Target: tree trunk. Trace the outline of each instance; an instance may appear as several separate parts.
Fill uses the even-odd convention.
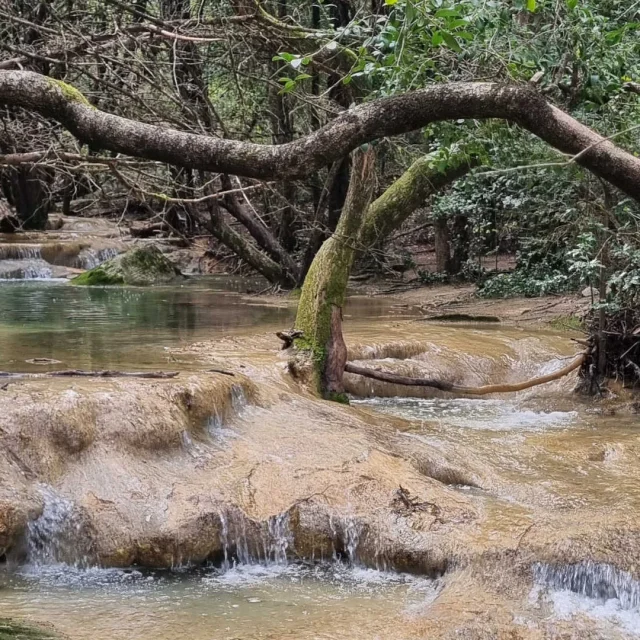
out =
[[[287,275],[290,284],[296,283],[298,276],[298,267],[293,259],[273,235],[271,231],[250,209],[245,203],[240,201],[240,195],[233,193],[229,193],[222,202],[222,206],[237,220],[244,226],[260,247],[264,250],[276,261],[280,264]],[[223,191],[230,191],[235,188],[228,175],[222,175],[221,182]]]
[[[451,253],[450,238],[447,217],[437,216],[434,220],[435,248],[436,268],[436,273],[449,273],[451,264]]]
[[[375,155],[372,149],[354,153],[349,191],[336,231],[322,246],[308,272],[302,290],[294,328],[303,331],[303,337],[296,340],[296,347],[304,352],[310,363],[312,384],[323,397],[340,401],[345,399],[342,379],[347,354],[342,335],[342,310],[344,305],[348,280],[355,252],[355,245],[364,214],[369,204],[373,190]]]
[[[448,167],[443,171],[433,167],[431,159],[427,156],[419,159],[377,199],[371,204],[364,219],[360,236],[360,247],[365,250],[378,245],[393,231],[399,227],[417,208],[424,205],[428,197],[467,173],[471,168],[478,165],[478,160],[461,151],[451,155]]]
[[[200,217],[200,222],[209,232],[270,282],[287,286],[292,286],[292,281],[280,265],[258,250],[247,240],[224,221],[217,202],[208,200],[209,216],[208,222]]]
[[[462,270],[463,266],[469,259],[469,249],[470,241],[468,221],[467,216],[458,214],[454,216],[453,225],[453,253],[450,265],[450,274],[453,275],[459,274]]]
[[[37,167],[20,167],[6,171],[2,177],[2,187],[7,200],[14,206],[21,228],[28,230],[40,230],[45,228],[48,218],[48,214],[51,208],[51,201],[49,187],[53,177],[50,171]]]

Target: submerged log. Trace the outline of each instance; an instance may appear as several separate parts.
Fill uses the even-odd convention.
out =
[[[346,363],[344,371],[381,381],[399,385],[428,387],[447,392],[465,395],[476,395],[480,396],[495,393],[507,393],[519,391],[550,382],[565,376],[580,367],[587,357],[588,353],[583,352],[569,364],[556,372],[528,380],[520,383],[487,385],[479,387],[468,387],[433,379],[416,378],[367,368],[350,363]]]
[[[86,371],[85,370],[61,370],[43,373],[19,373],[0,371],[0,377],[5,378],[37,378],[60,377],[100,377],[107,378],[120,377],[135,378],[158,379],[169,379],[178,376],[180,372],[165,372],[161,371],[149,372],[127,372],[112,370]]]

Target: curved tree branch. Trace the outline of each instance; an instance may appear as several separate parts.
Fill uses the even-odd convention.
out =
[[[410,377],[357,365],[347,362],[344,368],[345,372],[350,373],[377,380],[398,385],[428,387],[442,391],[466,395],[482,396],[495,393],[506,393],[520,391],[556,380],[567,375],[581,366],[589,354],[585,352],[580,354],[566,366],[555,372],[528,380],[520,383],[510,384],[496,384],[477,387],[469,387],[457,385],[445,381]]]
[[[432,122],[452,119],[501,118],[519,124],[562,152],[577,156],[576,162],[608,181],[636,200],[640,200],[640,159],[623,150],[548,102],[532,88],[525,85],[506,85],[490,83],[463,83],[437,84],[424,89],[360,105],[341,114],[324,127],[293,142],[275,146],[206,137],[133,121],[94,109],[74,88],[36,73],[24,71],[1,71],[0,76],[0,104],[22,107],[58,121],[84,143],[112,151],[191,168],[263,179],[293,179],[309,175],[367,142],[421,128]]]

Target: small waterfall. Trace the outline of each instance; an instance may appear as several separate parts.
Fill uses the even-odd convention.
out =
[[[6,244],[0,244],[0,260],[29,260],[40,259],[42,258],[41,247],[40,245],[34,245],[11,243]]]
[[[358,564],[358,549],[362,532],[362,526],[358,523],[353,515],[344,517],[340,517],[336,519],[332,516],[329,517],[329,526],[332,534],[333,542],[333,561],[339,561],[343,550],[350,565],[354,566]],[[339,555],[338,550],[341,550]]]
[[[221,527],[220,534],[223,556],[222,566],[223,570],[228,570],[237,564],[248,565],[286,565],[288,561],[288,553],[293,545],[293,538],[290,528],[289,514],[287,512],[273,516],[266,522],[258,523],[249,519],[239,512],[230,513],[220,509],[219,514]]]
[[[75,261],[74,267],[82,269],[90,269],[94,268],[118,255],[118,250],[115,248],[104,248],[102,249],[83,249],[78,256]]]
[[[43,260],[37,259],[25,259],[21,260],[6,260],[0,261],[0,279],[8,280],[37,279],[48,279],[52,277],[53,273],[50,265]]]
[[[350,565],[355,565],[357,561],[357,553],[361,532],[361,528],[352,516],[345,519],[344,528],[345,547]]]
[[[83,566],[87,565],[89,557],[88,548],[89,539],[85,530],[87,526],[73,503],[56,493],[51,486],[41,485],[40,490],[44,503],[43,511],[37,519],[31,521],[28,526],[27,551],[29,564],[38,566],[62,563],[67,563]]]
[[[229,541],[228,537],[229,533],[227,519],[223,510],[220,510],[219,514],[221,523],[221,531],[220,536],[223,549],[223,570],[226,571],[230,568],[229,557]]]
[[[274,516],[269,519],[268,526],[270,544],[269,547],[268,560],[279,565],[287,564],[287,553],[292,537],[289,524],[289,515],[286,511],[285,513]]]
[[[233,384],[231,388],[231,397],[232,407],[235,412],[238,413],[248,406],[248,401],[245,392],[242,386],[237,384]]]
[[[629,573],[607,564],[588,561],[575,564],[565,565],[552,565],[540,563],[533,564],[533,572],[534,580],[537,584],[556,590],[567,590],[589,598],[596,599],[604,601],[614,599],[618,600],[622,609],[636,609],[640,607],[640,582]]]

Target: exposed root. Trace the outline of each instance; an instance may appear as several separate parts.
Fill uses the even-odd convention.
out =
[[[431,379],[416,378],[372,369],[349,363],[345,365],[345,372],[351,373],[381,381],[399,385],[429,387],[443,391],[465,395],[474,395],[481,396],[496,393],[507,393],[520,391],[556,380],[563,377],[582,366],[589,354],[586,350],[566,366],[556,372],[514,384],[497,384],[478,387],[466,387],[439,380]]]

